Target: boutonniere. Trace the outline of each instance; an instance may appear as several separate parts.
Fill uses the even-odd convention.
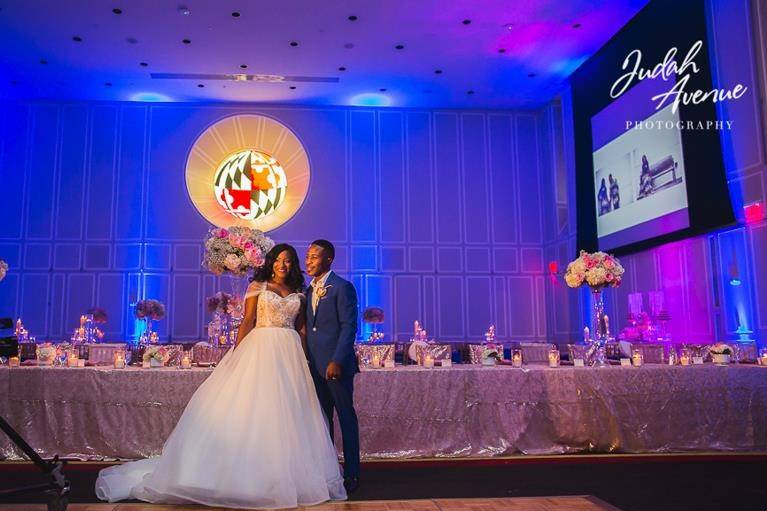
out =
[[[326,296],[328,287],[329,288],[333,286],[331,285],[326,285],[328,286],[323,286],[317,287],[315,291],[317,295],[320,299]]]

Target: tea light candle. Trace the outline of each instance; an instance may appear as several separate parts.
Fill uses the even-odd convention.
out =
[[[371,362],[372,367],[376,368],[380,368],[381,364],[381,360],[380,355],[376,354],[374,354],[372,358],[372,364]]]
[[[426,354],[424,360],[424,367],[429,368],[433,368],[434,366],[434,359],[432,355],[430,354]]]
[[[560,354],[558,350],[552,349],[549,353],[548,357],[549,363],[549,367],[554,368],[558,367],[560,362]]]
[[[13,357],[9,357],[8,362],[9,367],[19,367],[20,365],[20,358],[17,356],[11,356]]]
[[[78,354],[75,352],[70,352],[67,358],[67,366],[70,367],[78,367]]]
[[[515,349],[512,355],[512,363],[513,367],[520,368],[522,365],[522,356],[521,351]]]
[[[643,354],[641,350],[635,349],[632,353],[632,360],[633,364],[635,367],[639,367],[643,365]]]
[[[181,368],[184,369],[191,369],[191,360],[189,356],[188,355],[184,355],[181,360]]]

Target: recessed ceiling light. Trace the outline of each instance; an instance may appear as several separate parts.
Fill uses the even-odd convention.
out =
[[[345,43],[344,46],[345,49],[350,49],[354,48],[354,44],[352,43]]]
[[[468,95],[472,95],[476,93],[475,92],[474,90],[468,90],[467,93]]]
[[[82,38],[79,36],[73,36],[72,39],[75,42],[82,42]]]
[[[399,44],[395,46],[395,49],[400,50],[404,49],[404,45],[400,44]]]
[[[138,42],[138,40],[137,39],[133,37],[130,37],[125,40],[130,44],[137,44]]]
[[[240,12],[235,11],[231,13],[231,15],[232,17],[237,18],[241,16]]]
[[[424,89],[423,92],[427,94],[431,93],[433,91],[430,89]]]
[[[241,64],[239,67],[242,69],[247,69],[248,65],[246,64]]]
[[[187,45],[191,43],[191,40],[189,39],[183,39],[182,42],[183,44],[187,44]]]
[[[18,85],[18,81],[16,80],[11,80],[11,85]]]
[[[347,68],[343,66],[342,66],[338,68],[338,70],[344,72],[342,71],[346,71]]]
[[[504,48],[499,48],[498,51],[498,53],[505,53],[506,51],[506,49]]]
[[[39,63],[44,65],[49,63],[48,62],[48,61],[44,59],[41,59],[39,62]]]
[[[203,84],[197,84],[197,87],[199,88],[203,88],[206,86]]]
[[[576,29],[581,28],[582,25],[580,23],[576,23],[572,25],[572,28]]]
[[[385,88],[380,88],[379,91],[381,92],[385,92],[388,90]]]
[[[463,25],[467,25],[471,24],[471,20],[469,19],[464,19],[462,22]]]
[[[141,62],[138,64],[142,67],[147,67],[148,65],[148,63],[146,62]]]
[[[300,44],[299,43],[295,41],[292,41],[289,43],[291,47],[296,47]]]
[[[110,82],[106,82],[103,84],[107,87],[111,87],[112,85],[112,83]]]
[[[437,69],[433,72],[436,74],[441,74],[444,72],[440,69]]]
[[[184,6],[179,6],[178,9],[178,11],[181,15],[186,16],[190,15],[191,14],[191,10],[188,7]]]
[[[122,14],[123,11],[122,10],[118,8],[114,8],[113,10],[112,8],[112,12],[117,15]]]
[[[352,15],[348,16],[348,18],[349,21],[354,21],[358,20],[358,17],[355,15]]]
[[[530,73],[529,72],[528,77],[533,78],[537,76],[536,73]]]
[[[291,86],[289,87],[291,90],[295,90],[296,88],[296,86]]]

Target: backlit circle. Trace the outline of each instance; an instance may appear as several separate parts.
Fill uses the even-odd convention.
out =
[[[258,115],[243,114],[225,118],[206,129],[195,142],[187,158],[186,171],[187,190],[194,206],[207,221],[219,227],[243,226],[252,227],[267,232],[282,225],[295,215],[305,199],[308,192],[310,173],[308,156],[298,137],[288,128],[274,119]]]

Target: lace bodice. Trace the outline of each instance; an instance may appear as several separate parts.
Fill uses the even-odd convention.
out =
[[[245,297],[246,299],[254,296],[258,297],[257,309],[256,328],[263,327],[294,328],[295,324],[295,320],[300,310],[303,295],[299,293],[292,293],[288,296],[284,297],[268,289],[266,283],[253,282],[249,287]]]

